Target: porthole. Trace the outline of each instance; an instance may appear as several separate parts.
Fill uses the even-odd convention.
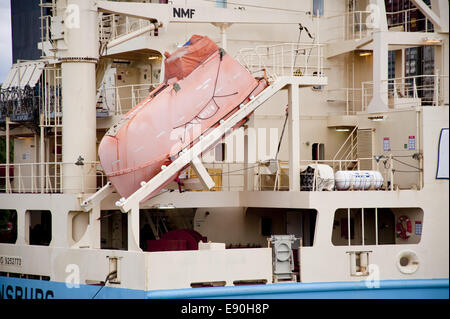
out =
[[[414,251],[410,250],[402,250],[397,256],[397,261],[396,259],[397,266],[401,273],[406,274],[411,274],[415,273],[418,269],[419,265],[419,259],[417,255]]]

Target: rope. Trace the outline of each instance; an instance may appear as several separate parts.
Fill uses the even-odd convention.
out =
[[[117,274],[117,271],[113,271],[107,275],[105,279],[104,283],[101,287],[92,298],[92,299],[96,299],[95,298],[98,294],[103,288],[104,286],[105,288],[106,283],[112,279],[112,276]]]
[[[288,112],[286,111],[285,119],[281,135],[281,137],[280,137],[277,149],[277,151],[276,155],[275,160],[277,160],[279,153],[281,145],[282,140],[284,135],[285,129],[287,123],[288,117]]]
[[[392,159],[402,164],[410,167],[415,169],[419,171],[421,171],[423,170],[419,168],[404,162],[394,158]]]

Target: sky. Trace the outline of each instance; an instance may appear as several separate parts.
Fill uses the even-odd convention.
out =
[[[10,0],[0,0],[0,84],[4,81],[12,63],[12,55],[11,32],[11,27],[10,4]]]

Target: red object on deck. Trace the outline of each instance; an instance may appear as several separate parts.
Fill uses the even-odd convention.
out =
[[[147,240],[147,247],[146,251],[154,252],[157,251],[174,251],[187,250],[187,244],[186,240],[165,240],[161,239],[159,240]]]
[[[225,119],[238,110],[241,103],[247,103],[252,95],[256,96],[268,86],[264,79],[257,80],[239,63],[223,50],[219,50],[214,42],[207,37],[193,36],[185,46],[176,50],[165,62],[167,79],[147,97],[121,118],[120,122],[113,126],[102,139],[98,151],[101,165],[109,180],[122,197],[128,197],[138,189],[142,181],[148,181],[161,171],[161,166],[170,164],[178,155],[181,150],[191,146],[198,141],[198,137],[209,129],[218,126],[221,119]],[[177,177],[186,166],[145,199],[152,197]]]
[[[173,230],[166,233],[162,235],[160,240],[147,240],[147,251],[167,251],[190,250],[198,250],[198,241],[206,242],[207,238],[202,236],[201,234],[193,230],[187,229],[182,229],[178,230]]]

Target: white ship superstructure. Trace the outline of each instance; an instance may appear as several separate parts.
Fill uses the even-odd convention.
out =
[[[3,82],[0,116],[5,147],[5,163],[0,164],[0,216],[6,228],[0,231],[0,283],[5,282],[2,297],[23,297],[24,288],[44,284],[39,297],[59,297],[92,298],[100,284],[106,288],[95,297],[115,296],[112,287],[131,297],[176,296],[178,288],[187,296],[198,293],[197,287],[233,287],[255,285],[254,295],[270,293],[271,287],[291,287],[291,297],[301,297],[307,284],[385,282],[384,296],[420,298],[448,296],[449,241],[448,156],[449,66],[448,1],[317,0],[305,1],[211,1],[203,0],[145,1],[41,0],[41,60],[17,61]],[[254,76],[264,77],[270,85],[225,121],[202,137],[203,141],[193,145],[128,198],[121,198],[110,184],[99,162],[97,148],[104,134],[164,80],[164,53],[174,51],[196,34],[207,36],[242,64]],[[187,164],[189,168],[159,194],[143,202],[146,197]],[[351,289],[363,296],[373,287],[364,284]],[[237,130],[233,127],[248,116],[248,121]],[[327,291],[327,297],[344,296]],[[222,293],[233,295],[232,289]]]

